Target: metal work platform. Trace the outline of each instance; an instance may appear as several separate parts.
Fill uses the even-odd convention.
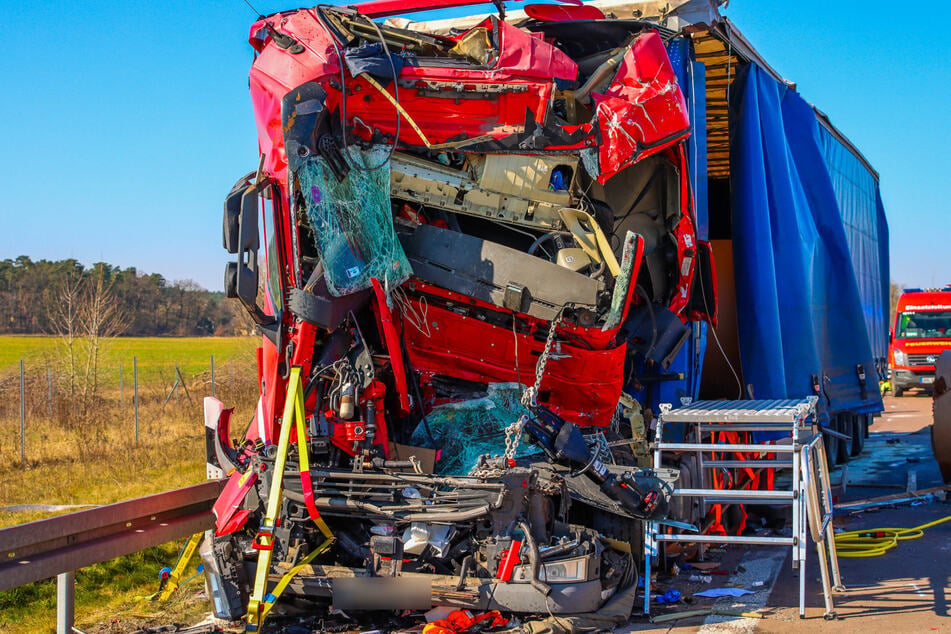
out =
[[[816,396],[801,400],[698,401],[673,410],[670,405],[661,405],[653,447],[655,468],[662,468],[665,454],[695,453],[700,470],[701,488],[674,488],[672,496],[699,498],[704,515],[709,504],[750,503],[792,506],[792,535],[788,537],[691,534],[675,534],[658,522],[646,522],[645,549],[645,589],[644,612],[649,615],[651,596],[650,586],[651,562],[658,557],[658,544],[668,542],[765,545],[790,547],[792,551],[792,566],[799,571],[799,610],[801,619],[805,617],[805,569],[808,533],[812,535],[819,559],[825,600],[826,618],[835,617],[831,592],[841,588],[832,523],[832,497],[827,462],[821,436],[816,429]],[[707,484],[713,471],[734,470],[790,470],[792,474],[790,488],[770,490],[755,488],[713,488]],[[751,436],[748,442],[717,442],[721,432],[732,433],[780,432],[782,436],[770,441],[758,442]],[[665,425],[686,424],[685,438],[693,442],[667,442],[664,438]],[[728,482],[734,483],[739,480],[733,472]]]

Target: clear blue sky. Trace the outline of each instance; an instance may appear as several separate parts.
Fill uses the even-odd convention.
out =
[[[88,264],[100,260],[162,274],[171,280],[190,278],[211,289],[219,289],[226,256],[220,245],[222,199],[235,180],[256,165],[256,138],[247,86],[247,72],[253,55],[245,37],[255,16],[241,0],[190,2],[29,2],[0,0],[6,22],[0,77],[5,93],[0,105],[0,172],[4,189],[0,202],[0,259],[26,254],[36,259],[74,257]],[[940,49],[940,25],[951,22],[951,4],[930,2],[897,9],[895,3],[733,0],[725,12],[766,58],[859,147],[878,170],[891,230],[892,279],[910,286],[951,283],[949,203],[944,189],[951,179],[951,57]],[[258,10],[267,13],[295,6],[292,2],[251,0]]]

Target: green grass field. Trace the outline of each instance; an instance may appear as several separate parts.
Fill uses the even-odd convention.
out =
[[[99,398],[91,421],[77,425],[71,416],[59,340],[53,337],[0,335],[0,527],[42,519],[51,514],[40,511],[9,512],[2,507],[21,504],[106,504],[198,483],[204,479],[204,433],[201,398],[210,394],[210,356],[215,355],[217,396],[228,406],[236,406],[239,421],[248,421],[257,396],[256,349],[258,337],[202,338],[118,338],[105,342],[99,372]],[[77,571],[76,607],[77,625],[82,631],[130,631],[146,625],[196,621],[211,608],[206,600],[193,598],[203,583],[199,577],[166,605],[144,599],[158,588],[158,568],[173,564],[181,542],[161,546]],[[55,628],[55,582],[42,582],[0,593],[0,632],[52,632]],[[26,429],[26,463],[20,461],[18,363],[22,358],[26,367],[27,412]],[[138,357],[140,402],[140,443],[134,445],[132,397],[132,356]],[[192,398],[180,391],[165,403],[178,364]],[[54,375],[55,415],[50,415],[46,371],[48,366]],[[123,391],[119,389],[119,364],[123,366]],[[241,422],[233,430],[240,435]]]
[[[118,383],[119,365],[123,368],[124,380],[131,386],[133,357],[137,360],[140,380],[148,382],[158,379],[173,380],[175,364],[187,376],[209,371],[211,356],[215,357],[216,368],[223,372],[216,379],[225,379],[230,371],[227,365],[230,361],[253,362],[253,352],[260,340],[256,337],[194,337],[174,338],[152,337],[119,337],[105,342],[100,367],[105,383]],[[56,337],[25,335],[0,335],[0,374],[16,373],[19,360],[23,360],[28,372],[40,369],[45,373],[47,365],[56,373],[64,351],[62,342]]]

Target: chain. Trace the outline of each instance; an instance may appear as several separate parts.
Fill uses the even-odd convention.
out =
[[[549,331],[543,351],[538,360],[535,372],[535,382],[533,386],[526,389],[523,393],[521,400],[522,404],[528,407],[535,407],[537,404],[537,398],[544,373],[547,365],[554,340],[557,328],[563,317],[565,306],[562,306],[551,322]]]
[[[553,344],[557,328],[562,319],[564,311],[563,305],[551,322],[549,331],[543,351],[536,365],[534,385],[525,389],[520,400],[524,406],[534,408],[537,404],[537,397]],[[522,415],[517,421],[505,428],[505,448],[503,456],[506,462],[513,460],[521,441],[522,431],[528,420],[528,415]],[[516,352],[516,363],[518,362]]]
[[[503,456],[507,465],[510,460],[514,460],[515,454],[519,447],[523,428],[528,419],[527,415],[522,415],[517,421],[505,428],[505,448]]]

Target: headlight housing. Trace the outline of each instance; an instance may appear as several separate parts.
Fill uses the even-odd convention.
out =
[[[550,584],[558,584],[584,582],[588,580],[588,557],[579,557],[559,560],[542,564],[539,570],[539,579]],[[531,577],[531,570],[529,565],[520,565],[515,568],[512,581],[518,583],[528,582]]]
[[[906,365],[907,361],[907,356],[902,350],[896,349],[894,351],[894,361],[895,365]]]

